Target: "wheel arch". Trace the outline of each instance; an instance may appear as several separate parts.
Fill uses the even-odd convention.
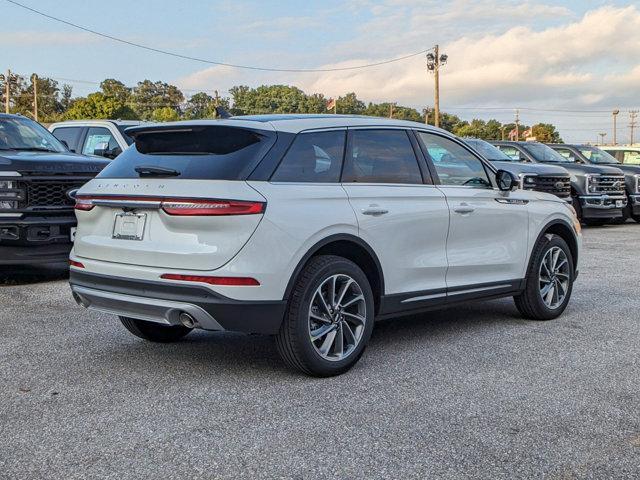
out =
[[[336,234],[327,237],[317,243],[310,248],[298,263],[291,276],[287,284],[283,300],[288,300],[295,283],[300,274],[303,269],[312,258],[319,255],[337,255],[348,259],[352,261],[362,269],[368,279],[374,294],[374,301],[376,314],[379,311],[381,299],[384,294],[384,276],[381,264],[377,256],[374,251],[365,241],[358,237],[350,234]]]
[[[579,252],[578,240],[573,230],[572,226],[563,220],[557,219],[546,224],[541,230],[533,245],[535,247],[543,236],[549,234],[554,234],[560,236],[568,245],[573,258],[574,269],[577,269]]]

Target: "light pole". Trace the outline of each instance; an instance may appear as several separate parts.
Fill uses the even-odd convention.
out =
[[[438,128],[440,125],[439,91],[439,72],[440,66],[446,65],[448,58],[447,54],[439,54],[439,45],[435,45],[433,49],[435,51],[427,53],[427,67],[429,71],[434,73],[434,125]]]
[[[597,135],[599,135],[601,140],[600,141],[600,145],[605,145],[604,141],[604,137],[608,134],[606,132],[602,132]]]
[[[617,116],[620,112],[619,109],[614,109],[612,113],[613,119],[613,146],[617,145]]]

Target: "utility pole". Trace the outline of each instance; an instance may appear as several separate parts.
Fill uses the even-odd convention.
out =
[[[439,45],[435,45],[433,49],[433,53],[429,52],[427,55],[427,68],[434,73],[434,125],[438,128],[440,125],[439,87],[439,71],[440,67],[446,64],[448,57],[447,55],[439,53]]]
[[[6,75],[0,75],[0,80],[3,80],[5,83],[5,113],[9,114],[10,112],[10,90],[11,74],[12,76],[10,69],[8,69]]]
[[[631,110],[629,113],[630,117],[630,121],[629,125],[630,129],[630,145],[634,145],[634,130],[637,125],[637,116],[639,111],[637,110]]]
[[[394,103],[390,103],[389,108],[389,118],[393,118],[394,108],[395,104]]]
[[[33,95],[34,93],[33,106],[34,119],[37,123],[38,121],[38,79],[37,74],[34,73],[31,78],[33,87]]]
[[[516,136],[516,141],[519,141],[519,126],[520,120],[519,115],[519,111],[520,110],[516,109],[515,114],[515,119],[514,124],[515,122]]]
[[[613,119],[613,146],[617,145],[617,115],[620,113],[619,109],[614,109],[612,113]]]
[[[505,141],[505,126],[501,126],[500,128],[501,134],[501,140],[504,141]]]
[[[600,145],[605,145],[604,138],[607,134],[606,132],[602,132],[598,134],[600,137]]]

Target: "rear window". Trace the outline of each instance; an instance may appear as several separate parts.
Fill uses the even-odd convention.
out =
[[[187,127],[176,129],[160,129],[137,133],[134,144],[120,155],[98,175],[103,178],[137,178],[141,176],[135,168],[148,167],[175,172],[172,178],[196,179],[238,180],[249,174],[266,154],[275,141],[275,133],[227,126],[205,126],[201,127]]]

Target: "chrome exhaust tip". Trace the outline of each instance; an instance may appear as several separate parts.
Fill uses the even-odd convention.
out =
[[[85,299],[75,292],[72,292],[72,295],[77,304],[85,308],[88,308],[89,304]]]
[[[185,312],[181,312],[178,318],[181,324],[185,327],[190,329],[195,328],[197,322],[196,321],[193,316]]]

